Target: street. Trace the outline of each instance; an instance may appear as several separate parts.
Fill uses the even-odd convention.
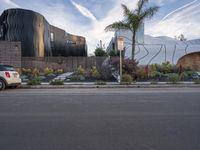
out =
[[[100,89],[95,89],[19,89],[15,90],[9,89],[0,93],[0,150],[200,150],[200,89],[196,88],[182,88],[178,89],[174,88],[156,89]]]

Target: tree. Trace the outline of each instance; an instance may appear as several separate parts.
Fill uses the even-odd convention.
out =
[[[183,34],[180,34],[177,38],[177,40],[183,41],[187,41],[187,40]]]
[[[107,56],[107,54],[102,48],[98,47],[96,48],[94,54],[95,52],[95,56]]]
[[[126,5],[122,4],[123,11],[124,17],[125,18],[121,21],[115,22],[107,26],[105,29],[106,32],[111,31],[115,31],[120,29],[129,30],[132,32],[132,60],[134,59],[135,55],[135,43],[136,43],[135,39],[137,30],[138,30],[143,23],[146,18],[150,18],[158,11],[159,7],[157,6],[147,7],[146,9],[145,4],[148,3],[148,0],[139,0],[137,6],[137,8],[133,11],[130,10]]]

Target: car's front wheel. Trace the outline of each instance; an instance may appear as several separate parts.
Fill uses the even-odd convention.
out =
[[[5,89],[5,85],[6,86],[4,81],[0,79],[0,91]]]

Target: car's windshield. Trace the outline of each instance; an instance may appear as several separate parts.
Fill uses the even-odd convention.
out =
[[[4,66],[2,67],[3,71],[15,71],[15,69],[11,66]]]

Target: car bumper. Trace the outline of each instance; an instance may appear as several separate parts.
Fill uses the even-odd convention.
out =
[[[20,85],[22,81],[20,78],[15,78],[17,79],[7,80],[7,86],[9,86]]]

